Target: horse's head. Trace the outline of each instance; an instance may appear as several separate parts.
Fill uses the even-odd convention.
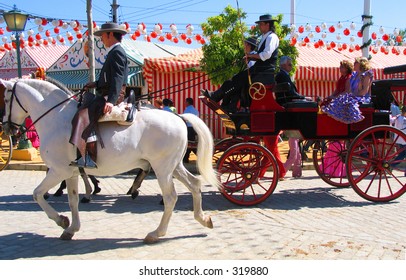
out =
[[[16,80],[5,81],[0,79],[0,91],[4,97],[4,108],[3,127],[3,131],[8,135],[15,135],[19,133],[20,126],[28,115],[27,110],[23,106],[18,96],[23,94],[21,92],[21,88]]]

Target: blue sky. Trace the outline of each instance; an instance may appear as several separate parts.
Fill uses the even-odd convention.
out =
[[[223,0],[175,0],[171,1],[153,0],[144,1],[124,0],[116,0],[120,6],[118,10],[119,22],[128,21],[134,32],[138,23],[143,22],[147,25],[148,31],[152,31],[153,27],[157,23],[162,23],[164,31],[169,31],[169,25],[174,22],[180,32],[185,32],[187,24],[193,24],[196,33],[200,33],[199,24],[211,16],[219,14],[228,4],[237,8],[237,1]],[[296,6],[295,16],[296,26],[311,24],[313,28],[324,22],[329,26],[341,21],[346,28],[351,22],[355,22],[357,30],[362,26],[361,19],[364,7],[364,0],[343,0],[339,1],[319,0],[295,0]],[[81,20],[86,21],[86,0],[74,0],[66,1],[44,0],[36,1],[28,0],[0,1],[0,9],[10,10],[15,3],[19,9],[34,16],[70,20]],[[373,25],[371,31],[378,32],[379,27],[383,26],[388,33],[393,32],[394,28],[405,29],[404,13],[406,9],[406,2],[397,0],[371,0],[371,9]],[[268,13],[273,15],[284,14],[284,23],[289,25],[290,21],[291,0],[259,0],[253,1],[239,0],[239,5],[247,14],[245,21],[248,25],[252,25],[261,14]],[[111,0],[93,0],[93,14],[94,20],[100,23],[110,20],[110,8]],[[27,29],[36,27],[32,21],[27,24]],[[6,24],[0,24],[1,28]]]

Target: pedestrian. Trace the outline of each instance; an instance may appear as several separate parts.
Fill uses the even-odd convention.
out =
[[[194,106],[194,102],[193,98],[188,97],[185,101],[186,107],[183,113],[185,114],[188,113],[193,114],[199,117],[199,112]],[[188,141],[190,142],[194,142],[198,139],[196,139],[196,135],[197,135],[191,124],[187,122]],[[185,155],[183,159],[184,164],[189,162],[190,153],[193,152],[196,156],[197,151],[194,147],[194,149],[189,148],[189,144]]]

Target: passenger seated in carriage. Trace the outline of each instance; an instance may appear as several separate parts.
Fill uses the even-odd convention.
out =
[[[219,90],[212,92],[204,91],[202,94],[216,102],[223,100],[222,106],[224,110],[233,113],[237,111],[237,104],[243,89],[247,89],[249,86],[249,73],[252,82],[260,82],[264,84],[273,84],[279,45],[279,39],[275,32],[274,22],[276,21],[271,15],[267,14],[265,15],[261,15],[256,23],[257,24],[262,35],[261,40],[259,44],[257,53],[248,54],[244,57],[248,60],[256,60],[255,64],[248,70],[248,68],[232,77],[233,78],[223,83]],[[229,99],[229,102],[225,104],[225,100]]]
[[[81,156],[70,164],[73,166],[92,168],[97,168],[96,162],[97,154],[97,140],[95,132],[95,128],[98,120],[101,116],[107,113],[111,113],[113,106],[122,102],[124,98],[128,73],[128,65],[126,53],[120,43],[123,36],[127,31],[121,28],[115,23],[106,23],[102,25],[101,29],[94,32],[94,36],[100,36],[103,43],[109,50],[106,60],[102,67],[98,81],[89,83],[84,87],[85,89],[96,88],[96,97],[76,113],[72,121],[72,134],[69,142],[77,147]]]
[[[289,90],[285,92],[280,92],[276,93],[276,101],[281,105],[282,105],[287,102],[291,101],[295,99],[305,100],[304,96],[299,94],[295,85],[291,79],[290,75],[290,71],[291,71],[293,66],[292,61],[292,59],[288,56],[282,56],[279,62],[280,66],[280,70],[277,75],[276,74],[275,80],[277,84],[288,83],[289,85]]]
[[[321,107],[322,111],[338,121],[348,124],[359,122],[365,118],[362,114],[359,107],[362,103],[371,103],[371,94],[370,94],[373,77],[373,72],[367,58],[363,57],[355,58],[354,67],[354,71],[351,76],[350,81],[350,92],[342,94],[335,98],[329,103]]]

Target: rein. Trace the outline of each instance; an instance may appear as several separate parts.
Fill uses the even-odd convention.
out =
[[[27,131],[32,127],[40,120],[50,112],[57,107],[73,98],[77,97],[78,95],[83,94],[84,90],[80,90],[79,92],[58,103],[52,107],[42,114],[39,118],[34,121],[33,121],[31,125],[27,127],[24,127],[21,129],[23,133]],[[7,122],[11,124],[16,127],[20,127],[21,126],[11,121],[11,114],[12,110],[13,98],[15,97],[16,100],[19,106],[23,109],[25,113],[29,113],[28,112],[22,105],[16,94],[16,86],[18,82],[16,82],[13,87],[10,101],[10,110],[8,120]]]

